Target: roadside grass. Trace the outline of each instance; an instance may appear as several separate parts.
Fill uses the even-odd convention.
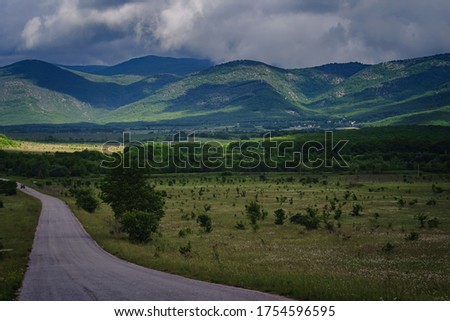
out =
[[[19,191],[16,196],[0,196],[3,203],[4,207],[0,209],[0,300],[4,301],[16,299],[17,291],[20,287],[27,267],[28,257],[31,250],[35,232],[39,217],[41,208],[41,203],[37,200]],[[2,249],[8,251],[1,251]]]
[[[185,174],[156,176],[152,179],[158,189],[167,191],[166,216],[162,219],[159,232],[150,243],[143,245],[131,244],[116,224],[110,208],[105,204],[93,215],[76,208],[74,200],[64,197],[91,236],[110,253],[137,264],[201,280],[275,293],[302,300],[450,300],[450,183],[448,177],[429,176],[379,175],[352,176],[348,175],[315,176],[311,182],[305,182],[306,176],[286,173],[265,174],[263,181],[259,175],[246,174],[227,176],[219,174]],[[289,216],[305,212],[307,207],[317,208],[321,216],[324,206],[336,197],[343,208],[340,221],[333,220],[333,232],[322,227],[311,231],[287,221],[281,226],[274,224],[276,209],[283,208]],[[258,222],[259,228],[254,232],[245,213],[245,205],[256,199],[268,213],[266,220]],[[195,218],[205,212],[205,205],[211,205],[212,233],[202,232]],[[427,219],[438,218],[438,226],[420,228],[417,214],[425,214]],[[361,204],[363,209],[360,216],[350,216],[353,204]],[[420,235],[418,241],[408,241],[407,237],[413,231]],[[179,251],[190,242],[192,249],[183,255]],[[434,183],[443,191],[436,194],[432,189]],[[246,229],[241,230],[234,227],[241,221]],[[52,185],[53,193],[66,193]],[[436,205],[426,205],[432,198],[436,201]]]

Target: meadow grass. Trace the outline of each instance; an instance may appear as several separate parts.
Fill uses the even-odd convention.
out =
[[[41,205],[39,201],[23,193],[19,192],[14,196],[0,196],[2,202],[4,207],[0,209],[0,300],[14,300],[20,287],[27,267],[28,259],[40,213]],[[7,251],[1,251],[2,249]]]
[[[95,144],[67,143],[48,143],[25,141],[17,141],[18,145],[14,146],[3,147],[2,150],[7,150],[19,152],[40,153],[48,152],[51,153],[61,152],[68,153],[79,152],[87,150],[90,151],[97,151],[101,152],[104,151],[108,153],[116,152],[120,152],[123,150],[121,147],[114,145],[107,145],[106,147],[102,144]]]
[[[109,207],[105,204],[93,215],[76,208],[73,199],[64,196],[67,192],[51,186],[55,193],[63,196],[92,237],[109,252],[126,260],[145,266],[198,279],[275,293],[297,299],[308,300],[448,300],[450,296],[450,224],[450,184],[447,177],[429,176],[378,175],[356,176],[345,175],[317,176],[310,183],[303,174],[265,174],[263,181],[258,175],[185,174],[156,176],[152,179],[159,189],[167,192],[166,216],[162,219],[159,232],[148,245],[131,244],[120,230]],[[310,231],[287,220],[284,225],[274,225],[274,211],[281,207],[290,215],[304,213],[307,207],[317,208],[321,216],[325,205],[336,198],[343,208],[340,221],[332,220],[333,230],[326,230],[323,223],[319,229]],[[245,205],[256,199],[269,214],[265,220],[258,222],[259,227],[255,232],[245,214]],[[205,204],[212,206],[207,213],[212,217],[213,229],[211,233],[203,233],[195,218],[205,212]],[[360,216],[350,216],[353,204],[360,204],[363,208]],[[426,214],[425,227],[421,228],[417,214]],[[191,243],[191,251],[183,256],[179,250]],[[436,217],[439,225],[430,229],[427,222]],[[412,231],[419,234],[418,240],[406,240]],[[244,223],[246,229],[240,230],[235,227],[238,222]],[[443,190],[438,193],[431,188],[433,184]],[[436,205],[427,205],[433,199]]]

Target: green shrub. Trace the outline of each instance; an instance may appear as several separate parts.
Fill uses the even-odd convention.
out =
[[[429,228],[437,228],[440,222],[439,221],[437,217],[435,217],[433,218],[428,220],[427,223]]]
[[[265,220],[269,213],[267,213],[269,212],[263,209],[261,212],[261,219],[264,220]]]
[[[188,257],[190,257],[192,249],[190,240],[187,245],[188,246],[180,246],[179,251],[181,255],[187,258]]]
[[[428,217],[428,216],[424,215],[426,214],[421,213],[415,216],[418,221],[419,221],[421,229],[422,228],[425,226],[425,222]]]
[[[401,198],[399,199],[398,199],[397,203],[400,208],[404,207],[406,203],[406,201]]]
[[[8,196],[15,195],[16,195],[17,191],[16,189],[17,187],[17,183],[14,181],[8,181],[0,180],[0,195],[3,194]]]
[[[353,204],[352,206],[352,210],[350,214],[352,216],[361,216],[361,211],[362,213],[363,208],[361,204]]]
[[[197,222],[198,222],[205,233],[210,233],[212,230],[212,221],[210,216],[206,214],[202,214],[197,217]]]
[[[155,232],[159,225],[159,218],[153,213],[146,212],[140,211],[130,211],[124,213],[120,220],[121,226],[121,230],[127,233],[129,237],[130,241],[138,243],[144,243],[148,242],[151,238],[151,234]]]
[[[277,209],[274,213],[275,217],[275,224],[278,225],[283,225],[285,220],[286,220],[286,214],[284,210],[280,208],[281,209]]]
[[[179,237],[183,238],[190,234],[194,233],[193,232],[190,228],[185,228],[187,229],[181,229],[178,234],[179,236]]]
[[[250,204],[249,204],[245,206],[247,215],[248,219],[249,218],[252,225],[256,225],[258,220],[261,220],[263,217],[263,213],[261,210],[261,206],[255,201],[251,201]]]
[[[340,219],[342,215],[342,211],[341,207],[337,207],[335,210],[335,213],[333,217],[335,220],[339,220]]]
[[[415,232],[409,232],[411,233],[407,235],[405,239],[408,241],[417,241],[419,238],[419,233]]]
[[[327,219],[324,219],[324,221],[325,227],[328,232],[333,233],[335,230],[334,222]]]
[[[394,245],[389,242],[385,244],[382,248],[382,252],[387,253],[391,253],[394,249]]]
[[[4,208],[4,205],[2,200],[0,200],[0,208]]]
[[[73,197],[75,197],[77,207],[82,209],[90,213],[94,213],[96,209],[97,209],[99,205],[99,201],[98,200],[95,196],[93,190],[89,188],[79,188],[77,189],[71,189],[70,192]]]
[[[239,230],[244,230],[246,229],[245,224],[241,221],[238,222],[237,221],[234,227]]]
[[[308,230],[318,229],[320,223],[320,219],[318,216],[318,210],[310,207],[309,206],[306,210],[307,214],[302,214],[300,213],[296,214],[290,218],[291,223],[298,224],[303,226]]]

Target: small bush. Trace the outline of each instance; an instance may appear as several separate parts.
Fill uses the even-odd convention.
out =
[[[335,220],[339,220],[341,218],[342,214],[342,209],[339,207],[335,209],[335,213],[333,217]]]
[[[433,206],[437,205],[437,204],[436,200],[432,199],[431,199],[425,204],[429,206]]]
[[[144,243],[148,242],[151,238],[151,234],[157,230],[159,224],[159,220],[157,216],[153,213],[149,213],[140,211],[130,211],[125,213],[120,220],[120,222],[122,225],[121,230],[127,233],[129,236],[130,241],[138,243]]]
[[[4,205],[2,200],[0,200],[0,208],[4,208]]]
[[[190,240],[187,245],[188,246],[180,246],[179,251],[180,254],[185,257],[190,257],[192,249]]]
[[[190,234],[194,233],[193,232],[190,228],[185,228],[187,229],[181,229],[178,234],[179,236],[179,237],[183,238]]]
[[[291,223],[298,224],[304,226],[307,230],[311,230],[316,229],[319,227],[320,219],[317,214],[318,214],[318,210],[310,207],[308,207],[306,211],[308,212],[306,214],[302,214],[300,213],[296,214],[290,218]]]
[[[204,231],[206,233],[210,233],[212,230],[212,221],[210,216],[206,214],[202,214],[198,216],[197,221],[200,225],[200,226]]]
[[[429,228],[437,228],[440,222],[439,221],[437,217],[435,217],[433,218],[428,220],[427,223]]]
[[[353,204],[351,213],[349,214],[352,216],[361,216],[361,213],[363,209],[362,205],[358,204]]]
[[[325,227],[328,232],[333,233],[335,230],[334,222],[328,220],[324,220]]]
[[[251,201],[250,204],[246,205],[245,208],[246,209],[247,217],[249,218],[252,225],[256,225],[257,221],[262,219],[263,217],[263,213],[261,210],[261,206],[255,201]]]
[[[244,230],[246,229],[245,224],[241,221],[238,222],[237,221],[234,227],[239,230]]]
[[[344,195],[344,199],[347,200],[349,200],[347,199],[351,196],[351,192],[347,190]]]
[[[274,213],[275,217],[275,224],[278,225],[283,225],[285,220],[286,220],[286,214],[284,210],[280,208],[281,209],[277,209]]]
[[[395,246],[389,242],[385,244],[382,248],[382,252],[386,253],[390,253],[394,250]]]
[[[264,220],[265,220],[265,219],[268,215],[269,214],[268,211],[267,211],[263,209],[261,212],[261,219]]]
[[[419,238],[419,233],[415,232],[409,232],[411,233],[407,235],[405,239],[408,241],[417,241]]]
[[[428,217],[425,214],[421,213],[417,215],[416,214],[416,219],[419,221],[420,225],[421,228],[425,227],[425,222]]]
[[[432,188],[433,193],[438,194],[443,193],[443,189],[442,188],[437,186],[434,184],[433,183]]]

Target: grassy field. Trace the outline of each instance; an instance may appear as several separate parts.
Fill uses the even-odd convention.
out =
[[[35,231],[39,217],[41,205],[39,201],[20,192],[14,196],[0,196],[2,202],[4,207],[0,209],[0,300],[12,300],[16,298],[16,292],[21,285],[24,274],[26,270],[28,260],[28,256],[31,249]],[[2,249],[7,251],[1,251]]]
[[[119,232],[109,207],[104,205],[93,215],[77,209],[72,199],[64,197],[88,231],[100,245],[113,254],[138,264],[199,279],[275,293],[304,300],[448,300],[450,296],[450,184],[449,177],[389,175],[367,176],[322,176],[310,177],[288,174],[246,175],[197,174],[154,177],[158,189],[167,191],[166,214],[161,223],[160,231],[148,245],[130,244],[125,235]],[[317,208],[321,217],[326,205],[331,213],[329,228],[322,222],[318,230],[308,230],[287,220],[284,225],[274,225],[274,211],[281,207],[291,216],[297,213],[304,213],[307,207]],[[264,221],[258,222],[259,227],[255,232],[245,214],[245,205],[256,199],[269,214]],[[206,212],[211,216],[213,228],[211,233],[202,232],[195,218]],[[333,202],[343,211],[340,220],[333,220],[334,213],[330,209]],[[362,205],[361,216],[351,216],[353,205]],[[422,227],[417,217],[420,213],[427,216]],[[66,193],[54,185],[50,187],[56,194]],[[241,222],[245,229],[235,228]]]
[[[93,151],[102,151],[104,150],[109,153],[114,152],[119,152],[123,149],[115,145],[109,145],[105,148],[103,144],[88,144],[72,143],[74,144],[66,143],[45,143],[25,141],[16,141],[18,145],[12,146],[3,147],[0,149],[21,152],[41,153],[48,152],[52,153],[59,152],[69,153],[78,152],[86,150]]]

